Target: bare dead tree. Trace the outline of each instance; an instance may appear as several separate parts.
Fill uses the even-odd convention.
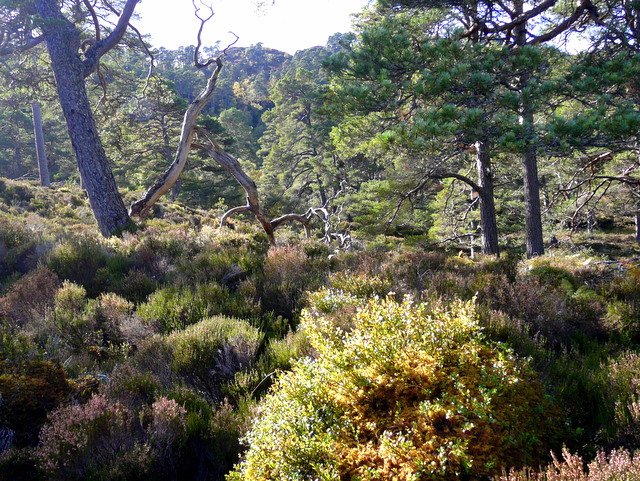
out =
[[[326,205],[318,209],[310,209],[304,214],[290,213],[269,221],[261,208],[256,184],[245,172],[237,159],[223,150],[215,140],[203,129],[197,126],[197,120],[203,109],[212,97],[223,66],[222,59],[234,42],[225,49],[219,57],[205,60],[200,60],[201,37],[205,25],[214,15],[212,8],[207,6],[208,14],[203,16],[200,13],[201,8],[192,0],[196,16],[200,21],[200,27],[197,34],[197,43],[194,55],[194,64],[199,68],[205,68],[215,63],[216,67],[203,90],[189,105],[184,116],[180,137],[174,160],[161,177],[147,191],[142,198],[131,205],[129,215],[145,218],[154,204],[176,184],[185,167],[188,155],[193,147],[205,152],[217,163],[233,176],[245,191],[247,200],[247,205],[234,207],[223,214],[221,221],[222,228],[229,217],[240,212],[251,212],[261,225],[271,244],[275,245],[274,230],[288,222],[299,222],[304,226],[307,237],[310,237],[310,222],[315,217],[320,218],[325,223],[325,237],[328,236],[331,215],[326,209]],[[334,234],[341,241],[341,245],[346,244],[347,236]]]
[[[214,15],[212,8],[208,6],[209,12],[205,17],[200,15],[201,8],[196,6],[194,0],[195,14],[201,23],[197,38],[197,44],[194,54],[194,63],[199,68],[203,68],[215,63],[216,67],[209,78],[205,87],[189,105],[184,116],[178,146],[172,163],[160,178],[147,191],[143,197],[131,205],[129,215],[143,218],[147,216],[151,208],[165,193],[169,191],[178,180],[185,167],[188,156],[191,149],[197,120],[203,109],[213,96],[217,81],[223,67],[222,58],[230,47],[234,45],[238,38],[222,52],[220,56],[201,61],[200,56],[200,49],[202,45],[201,37],[204,26]]]
[[[311,236],[310,223],[315,217],[323,221],[324,231],[324,241],[338,240],[340,248],[347,248],[350,244],[351,239],[348,233],[339,233],[332,221],[338,214],[338,222],[340,209],[331,212],[327,207],[329,200],[320,208],[310,208],[303,214],[289,213],[268,221],[268,219],[261,208],[257,186],[242,168],[238,160],[230,154],[224,151],[219,145],[203,128],[195,127],[197,137],[192,145],[205,152],[215,161],[232,175],[245,191],[247,201],[246,205],[233,207],[224,213],[220,221],[220,228],[224,227],[231,216],[243,212],[251,212],[262,227],[268,237],[271,244],[275,246],[275,230],[288,223],[297,222],[303,225],[307,237]],[[337,191],[337,197],[341,191]]]
[[[631,175],[639,166],[638,162],[633,163],[622,172],[617,175],[609,175],[599,172],[605,167],[605,162],[613,159],[614,152],[608,151],[587,157],[585,165],[576,171],[569,180],[565,182],[554,196],[547,209],[548,210],[561,199],[567,199],[572,195],[576,197],[576,206],[569,220],[572,233],[575,229],[579,218],[583,211],[590,208],[590,206],[597,205],[601,199],[607,195],[613,185],[623,185],[629,188],[630,197],[634,199],[637,205],[640,205],[640,181],[639,177]],[[640,242],[640,206],[635,211],[636,233],[636,241]]]

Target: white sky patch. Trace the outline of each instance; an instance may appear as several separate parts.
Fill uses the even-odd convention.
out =
[[[206,46],[215,44],[216,40],[220,40],[222,48],[233,41],[234,37],[227,32],[232,31],[241,38],[235,46],[247,46],[260,43],[265,47],[275,48],[292,54],[299,50],[325,44],[329,36],[338,32],[345,33],[351,30],[351,21],[350,14],[359,12],[368,4],[368,0],[276,0],[274,6],[270,5],[258,12],[255,0],[211,0],[215,15],[204,29],[203,42]],[[144,0],[136,10],[142,19],[132,22],[143,34],[151,34],[153,47],[175,48],[195,44],[199,23],[195,17],[191,0]]]

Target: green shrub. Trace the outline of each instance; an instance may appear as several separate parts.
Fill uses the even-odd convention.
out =
[[[70,345],[76,352],[80,352],[90,341],[88,338],[92,332],[90,324],[90,319],[85,310],[87,301],[86,297],[87,293],[83,287],[66,280],[57,292],[54,300],[55,306],[53,317],[56,333]]]
[[[302,357],[310,355],[313,351],[304,332],[299,331],[294,333],[290,333],[282,339],[271,339],[266,347],[264,357],[262,360],[264,373],[267,373],[279,370],[285,371],[290,370],[294,361]]]
[[[362,274],[354,274],[346,272],[344,273],[338,273],[330,277],[330,287],[340,290],[346,294],[361,298],[370,298],[375,296],[384,297],[388,295],[391,289],[391,281],[380,276],[373,276]]]
[[[146,274],[139,270],[135,269],[123,274],[122,278],[114,281],[112,287],[114,292],[120,295],[126,299],[137,304],[141,303],[147,300],[148,296],[154,292],[158,287],[156,282]]]
[[[183,329],[188,326],[196,323],[207,317],[215,315],[224,315],[247,318],[257,316],[260,308],[249,299],[243,296],[243,292],[232,293],[226,288],[214,283],[197,285],[195,288],[183,287],[169,287],[158,290],[149,296],[148,301],[138,307],[137,314],[152,325],[156,326],[159,331],[166,332]]]
[[[0,356],[4,359],[11,362],[19,363],[33,358],[37,358],[39,353],[37,348],[31,337],[18,330],[4,324],[0,324]]]
[[[569,294],[573,293],[577,287],[577,282],[574,276],[566,270],[562,268],[549,265],[541,265],[531,269],[528,274],[529,276],[539,278],[542,284],[549,286],[562,288],[566,292]]]
[[[604,325],[614,336],[620,342],[627,345],[636,345],[640,344],[640,301],[627,301],[615,300],[608,304],[604,318]]]
[[[49,254],[46,266],[61,279],[69,281],[84,287],[90,297],[96,297],[104,288],[103,279],[97,279],[98,270],[105,268],[107,264],[108,255],[96,240],[87,237],[83,238],[71,239],[57,245]]]
[[[229,318],[215,317],[204,320],[181,331],[174,332],[167,336],[165,342],[170,346],[172,353],[172,369],[190,385],[198,390],[207,392],[212,399],[219,397],[220,389],[223,382],[231,380],[236,373],[247,368],[254,360],[262,339],[262,334],[245,321]]]
[[[463,476],[479,476],[498,473],[502,468],[540,462],[557,442],[561,424],[556,410],[549,403],[535,374],[507,350],[485,345],[472,303],[457,302],[449,305],[401,303],[388,299],[372,300],[357,309],[348,330],[335,325],[330,318],[308,312],[301,323],[319,357],[297,362],[292,372],[282,375],[262,406],[261,415],[246,439],[249,445],[246,457],[229,479],[259,480],[276,479],[302,480],[313,479],[412,479],[456,480]]]
[[[52,327],[55,334],[77,355],[87,355],[95,362],[100,363],[104,361],[121,358],[127,355],[132,344],[140,338],[144,329],[140,320],[133,315],[133,304],[126,300],[112,293],[101,294],[97,299],[87,299],[86,291],[83,287],[65,280],[62,286],[57,292],[54,301],[55,306],[52,317]]]
[[[254,361],[262,341],[262,333],[245,321],[219,316],[205,319],[182,330],[174,331],[168,334],[153,336],[143,342],[131,361],[138,371],[151,373],[157,381],[167,388],[183,383],[212,400],[218,401],[222,399],[223,384],[232,381],[236,372],[247,369]]]

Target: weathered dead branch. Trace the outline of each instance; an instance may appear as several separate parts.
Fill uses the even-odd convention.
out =
[[[129,215],[143,218],[147,216],[151,208],[161,196],[168,192],[178,180],[186,164],[187,158],[192,146],[195,127],[200,114],[213,95],[217,81],[223,66],[222,58],[235,42],[228,46],[219,57],[201,62],[199,58],[202,31],[205,23],[212,18],[213,13],[206,17],[201,17],[196,9],[196,15],[201,21],[201,26],[198,33],[198,43],[195,50],[194,57],[195,62],[198,67],[204,67],[216,63],[216,68],[209,78],[205,87],[200,93],[189,105],[184,115],[178,147],[173,162],[160,178],[145,194],[142,198],[131,205]]]

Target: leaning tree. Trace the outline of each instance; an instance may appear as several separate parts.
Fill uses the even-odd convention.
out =
[[[100,138],[87,93],[85,79],[98,71],[101,58],[120,42],[128,28],[138,0],[126,0],[118,11],[108,2],[93,4],[87,1],[83,1],[84,11],[80,7],[80,2],[60,2],[56,0],[30,0],[26,1],[4,0],[0,4],[3,25],[0,37],[0,55],[19,55],[23,52],[44,43],[48,51],[51,67],[55,77],[57,93],[75,154],[82,181],[99,228],[103,235],[108,236],[125,229],[130,222],[130,218],[118,189]],[[78,21],[93,23],[94,35],[90,38],[85,37]],[[104,27],[108,18],[116,13],[118,19],[112,29]]]

